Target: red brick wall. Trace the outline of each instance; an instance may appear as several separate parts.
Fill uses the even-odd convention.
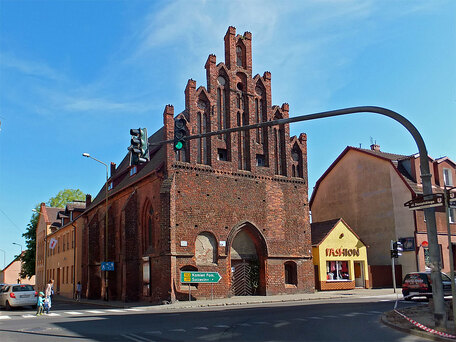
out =
[[[232,241],[241,229],[246,229],[253,239],[260,260],[260,294],[308,292],[314,290],[314,278],[311,254],[307,175],[307,138],[305,134],[290,139],[288,126],[282,128],[282,133],[276,149],[272,127],[263,129],[263,143],[258,142],[254,131],[245,133],[245,146],[239,146],[239,133],[231,134],[226,140],[213,137],[206,139],[207,165],[197,164],[198,143],[197,139],[187,142],[186,157],[177,162],[171,143],[164,147],[163,172],[156,172],[127,187],[110,198],[109,223],[109,253],[114,255],[117,270],[109,274],[110,298],[125,300],[144,300],[159,302],[163,300],[188,298],[188,287],[180,285],[180,268],[191,265],[202,271],[218,271],[223,279],[213,286],[213,297],[225,297],[231,295],[231,268],[230,249]],[[261,121],[270,120],[277,116],[285,118],[289,116],[289,105],[273,106],[271,102],[271,74],[267,72],[252,78],[251,34],[237,35],[234,28],[230,27],[225,37],[225,63],[216,64],[216,56],[210,55],[206,64],[208,87],[196,87],[196,82],[189,79],[185,92],[185,111],[179,115],[186,118],[189,134],[199,133],[197,122],[198,113],[207,114],[206,131],[217,130],[217,78],[222,74],[226,79],[226,109],[228,113],[226,127],[238,126],[237,112],[245,112],[244,125],[257,122],[255,99],[262,100],[265,107]],[[103,251],[91,251],[97,248],[104,250],[104,202],[84,215],[89,222],[86,240],[90,249],[85,257],[94,264],[90,271],[86,270],[89,287],[94,296],[100,296],[97,264],[104,256]],[[200,232],[210,232],[215,238],[217,246],[216,264],[198,266],[195,259],[195,240]],[[159,213],[156,249],[144,247],[147,221],[145,206],[151,204],[155,213]],[[164,124],[164,139],[173,139],[174,107],[167,105],[163,114]],[[285,285],[284,265],[288,261],[296,262],[297,286]],[[143,257],[149,258],[151,274],[150,296],[143,296]],[[212,285],[200,284],[191,294],[196,298],[210,298]],[[245,68],[236,65],[236,44],[241,44],[244,50]],[[217,160],[219,147],[228,150],[229,161]],[[265,155],[266,167],[256,167],[256,154]],[[301,158],[297,161],[291,158],[292,145],[300,149]],[[274,162],[280,155],[283,170],[278,176]],[[240,150],[246,159],[241,171],[239,160]],[[292,177],[292,165],[301,169],[297,177]],[[238,106],[238,94],[245,99],[244,106]],[[187,241],[187,247],[181,247],[181,241]],[[220,246],[220,241],[226,241],[226,247]]]

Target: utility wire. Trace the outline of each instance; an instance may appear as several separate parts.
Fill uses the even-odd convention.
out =
[[[8,217],[8,215],[1,209],[0,209],[0,213],[1,211],[5,216],[13,225],[22,235],[23,231]]]

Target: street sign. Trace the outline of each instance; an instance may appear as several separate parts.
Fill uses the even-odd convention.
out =
[[[449,192],[448,203],[449,201],[449,207],[453,209],[456,209],[456,192]]]
[[[114,262],[101,262],[101,270],[104,271],[114,271]]]
[[[181,271],[181,283],[218,283],[221,279],[222,278],[218,272],[208,272],[186,271]]]
[[[435,194],[427,195],[425,196],[421,195],[405,203],[404,202],[404,206],[408,206],[410,210],[416,210],[434,207],[444,206],[444,195],[441,193],[437,193]]]

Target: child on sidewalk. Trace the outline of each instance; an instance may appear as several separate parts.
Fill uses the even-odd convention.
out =
[[[37,299],[37,311],[36,316],[42,315],[43,313],[43,301],[44,293],[42,292],[40,292]]]

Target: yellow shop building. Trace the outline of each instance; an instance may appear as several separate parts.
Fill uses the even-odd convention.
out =
[[[345,223],[343,219],[340,218],[322,222],[316,222],[311,224],[312,243],[312,250],[315,273],[315,287],[319,290],[335,290],[352,289],[356,287],[369,288],[370,286],[367,257],[367,247],[353,230]]]

